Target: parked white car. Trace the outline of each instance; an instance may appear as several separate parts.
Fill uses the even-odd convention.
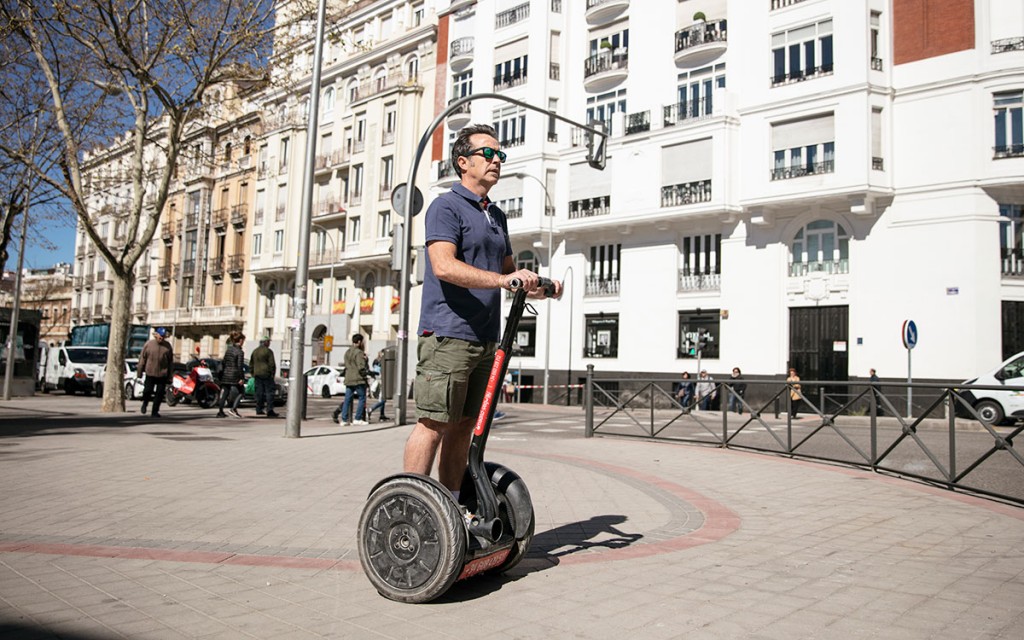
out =
[[[975,389],[963,394],[965,398],[970,398],[975,409],[985,423],[998,425],[1008,418],[1019,420],[1024,419],[1024,357],[1024,351],[1009,358],[993,370],[963,384],[970,384],[1014,387],[1018,389],[994,390]]]
[[[344,376],[344,367],[338,367],[322,365],[311,368],[305,372],[306,377],[308,394],[318,394],[325,398],[329,398],[335,395],[344,395],[345,391]]]
[[[144,382],[144,375],[139,372],[137,367],[138,363],[138,359],[134,358],[127,358],[125,362],[124,387],[126,400],[132,400],[140,398],[143,392]]]

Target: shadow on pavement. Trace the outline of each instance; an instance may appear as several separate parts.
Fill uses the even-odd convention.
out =
[[[99,636],[91,634],[81,634],[64,630],[52,632],[42,628],[0,622],[0,638],[7,640],[107,640],[111,636]]]
[[[176,414],[172,411],[162,411],[161,416],[156,418],[140,414],[137,409],[133,412],[113,413],[98,415],[83,415],[71,412],[39,409],[22,409],[15,412],[0,412],[0,438],[9,437],[21,437],[66,435],[97,428],[114,429],[159,425],[169,426],[192,425],[196,422],[196,415]]]

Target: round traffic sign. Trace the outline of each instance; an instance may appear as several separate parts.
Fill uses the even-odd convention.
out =
[[[402,216],[405,212],[406,200],[408,189],[407,183],[401,183],[392,190],[391,203],[394,210]],[[414,184],[413,189],[411,214],[415,216],[421,211],[424,203],[422,192]]]
[[[902,327],[902,339],[904,347],[909,350],[913,349],[916,345],[918,341],[918,331],[916,324],[913,320],[905,320]]]

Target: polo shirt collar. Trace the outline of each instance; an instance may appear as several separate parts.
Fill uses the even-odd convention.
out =
[[[481,202],[487,197],[481,197],[471,191],[459,182],[452,186],[452,191],[457,194],[475,204],[477,209],[481,209]]]

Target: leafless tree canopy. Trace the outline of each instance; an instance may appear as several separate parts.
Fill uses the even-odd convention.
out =
[[[134,267],[155,234],[188,122],[201,116],[205,97],[218,86],[261,79],[273,43],[274,3],[269,0],[77,0],[2,0],[0,23],[0,179],[20,175],[24,186],[36,184],[62,198],[105,260],[114,279],[108,376],[122,376]],[[130,201],[118,206],[127,223],[124,246],[112,250],[98,234],[95,212],[90,211],[83,174],[86,152],[120,153],[131,190]],[[105,385],[104,410],[124,410],[122,385]]]

